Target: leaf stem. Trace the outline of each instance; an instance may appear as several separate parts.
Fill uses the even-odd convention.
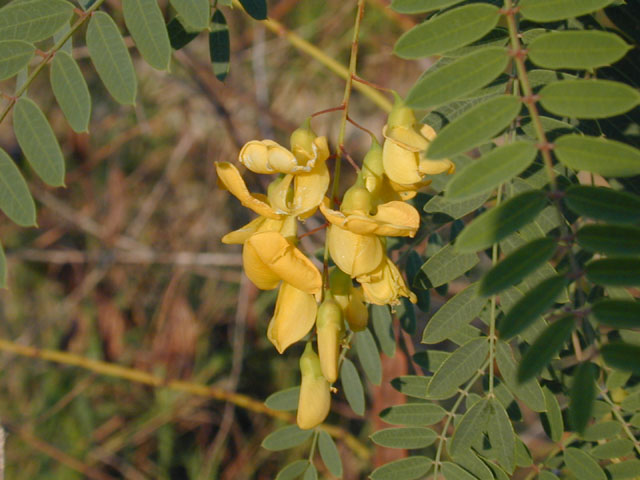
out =
[[[638,440],[630,429],[628,424],[620,412],[620,407],[608,396],[607,391],[598,382],[598,387],[600,391],[605,402],[611,406],[613,415],[616,419],[621,425],[625,433],[629,439],[633,442],[636,452],[640,455],[640,441]]]

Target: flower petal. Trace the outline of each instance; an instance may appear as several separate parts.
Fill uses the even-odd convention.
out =
[[[290,189],[293,178],[293,175],[288,174],[281,178],[276,179],[268,186],[268,196],[269,202],[273,209],[278,213],[290,215],[291,211],[289,199],[290,199]]]
[[[282,173],[294,173],[302,169],[298,164],[297,160],[293,153],[288,150],[284,147],[274,142],[270,142],[268,149],[268,162],[273,170]]]
[[[401,126],[397,126],[389,128],[385,128],[383,132],[385,138],[392,141],[407,150],[413,152],[418,152],[426,150],[429,144],[429,141],[417,131],[413,128]]]
[[[222,237],[221,241],[225,244],[243,244],[251,236],[257,232],[259,228],[263,225],[267,218],[261,216],[253,220],[244,226],[237,230],[230,232]]]
[[[380,225],[375,233],[382,236],[408,236],[413,237],[417,231],[420,223],[420,214],[413,206],[401,201],[393,201],[379,205],[376,213],[372,218]]]
[[[359,235],[342,228],[335,225],[331,225],[328,230],[329,240],[329,248],[332,259],[341,270],[353,277],[366,274],[371,272],[377,268],[383,260],[384,254],[380,239],[374,235]]]
[[[317,295],[321,293],[322,281],[321,274],[311,261],[298,249],[293,245],[279,232],[261,232],[255,234],[246,241],[243,251],[243,257],[245,272],[258,288],[265,289],[274,289],[277,285],[276,279],[282,280],[307,293]]]
[[[395,305],[400,303],[399,298],[401,296],[408,297],[412,303],[416,303],[418,298],[407,288],[403,278],[395,265],[387,256],[379,269],[369,274],[358,277],[357,281],[361,283],[364,295],[364,299],[369,303],[380,305]]]
[[[274,173],[274,169],[268,164],[268,146],[263,142],[254,140],[245,144],[242,148],[239,154],[239,161],[243,164],[250,170],[256,173],[265,174],[269,174]]]
[[[420,173],[433,175],[443,173],[451,174],[455,172],[455,165],[452,161],[448,159],[436,160],[430,160],[425,158],[421,158],[419,162],[418,169]]]
[[[275,219],[281,218],[281,215],[274,211],[265,200],[265,196],[250,193],[245,183],[236,167],[230,163],[226,162],[216,162],[215,164],[219,179],[226,188],[237,198],[241,201],[242,205],[252,210],[262,216]]]
[[[269,324],[267,332],[267,337],[277,349],[279,353],[283,353],[290,345],[302,339],[312,328],[315,322],[318,307],[315,298],[311,295],[296,288],[289,284],[284,282],[280,288],[276,302],[274,314]]]
[[[419,155],[406,149],[391,141],[387,140],[383,146],[383,164],[384,170],[389,179],[397,183],[404,184],[411,184],[419,182],[422,177],[417,170],[418,168]]]
[[[314,168],[308,173],[299,173],[294,176],[294,190],[292,204],[292,215],[301,216],[306,218],[311,215],[305,215],[309,212],[315,212],[315,210],[322,202],[325,194],[329,186],[330,178],[329,171],[324,161]]]

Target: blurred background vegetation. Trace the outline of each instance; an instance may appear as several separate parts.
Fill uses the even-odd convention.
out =
[[[217,80],[210,68],[205,34],[175,54],[170,73],[156,71],[143,62],[129,40],[139,81],[137,107],[121,107],[110,98],[90,64],[82,32],[74,37],[74,52],[94,97],[90,135],[74,133],[63,118],[43,74],[29,89],[29,94],[45,112],[60,140],[67,164],[66,189],[52,189],[43,184],[25,164],[7,120],[0,130],[0,145],[20,164],[38,204],[38,228],[25,229],[3,220],[0,229],[9,264],[9,289],[0,292],[0,337],[22,344],[115,363],[164,378],[184,380],[244,394],[260,402],[274,391],[298,384],[297,351],[279,356],[264,335],[276,295],[272,292],[259,293],[241,274],[239,247],[220,244],[221,236],[251,219],[238,202],[216,186],[214,160],[234,161],[244,141],[269,137],[287,145],[289,134],[311,113],[340,104],[345,81],[239,10],[224,9],[231,31],[231,71],[224,84]],[[274,454],[260,448],[260,441],[282,421],[221,401],[98,374],[89,370],[6,353],[0,355],[0,420],[8,432],[5,448],[6,479],[210,479],[272,478],[288,458],[300,458],[301,452]],[[406,93],[426,65],[400,60],[392,55],[393,42],[416,21],[393,13],[385,0],[369,1],[362,26],[358,72],[365,79]],[[269,15],[346,66],[351,43],[355,2],[271,0]],[[338,394],[330,418],[365,442],[380,409],[401,399],[387,387],[372,388],[367,418],[356,418]],[[351,116],[367,128],[380,133],[387,114],[357,91],[352,97]],[[364,478],[371,466],[339,442],[347,478]],[[350,127],[345,148],[355,158],[360,158],[370,143],[366,134]],[[316,117],[313,128],[335,142],[339,113]],[[406,357],[399,353],[393,361],[384,357],[385,381],[407,370]],[[323,246],[324,232],[304,237],[303,248],[312,253]],[[108,0],[103,7],[123,26],[119,1]],[[246,179],[252,190],[263,190],[257,175],[247,174]],[[372,452],[376,464],[389,460],[381,449]],[[322,224],[314,217],[302,228],[311,230]],[[12,91],[14,81],[8,81],[0,90]],[[169,18],[167,2],[160,2]]]

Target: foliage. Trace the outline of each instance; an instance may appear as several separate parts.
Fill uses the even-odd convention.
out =
[[[224,237],[227,243],[244,243],[244,267],[251,282],[268,291],[282,283],[267,336],[280,353],[300,339],[308,344],[300,361],[302,385],[273,380],[263,413],[287,421],[258,440],[266,451],[288,451],[276,479],[317,478],[320,472],[339,477],[364,471],[374,479],[446,478],[451,479],[556,478],[633,479],[639,468],[640,352],[638,289],[640,285],[640,159],[637,115],[640,96],[634,78],[638,39],[627,17],[634,5],[610,0],[524,0],[516,1],[394,0],[390,5],[396,12],[427,17],[397,37],[393,53],[408,60],[438,57],[409,89],[405,101],[397,96],[383,132],[382,148],[371,131],[373,141],[367,155],[352,155],[346,133],[348,121],[361,128],[350,112],[351,91],[360,80],[355,74],[360,29],[367,26],[363,0],[359,0],[344,99],[340,107],[301,116],[340,113],[341,121],[332,156],[325,138],[315,136],[307,122],[293,133],[310,139],[291,141],[291,161],[314,157],[309,164],[273,168],[287,154],[248,154],[249,145],[264,152],[277,147],[267,142],[250,142],[240,151],[240,161],[256,173],[281,172],[263,196],[251,194],[233,164],[218,161],[219,182],[262,217]],[[225,13],[232,2],[173,1],[168,22],[156,0],[123,0],[121,10],[106,9],[103,0],[83,3],[81,11],[65,0],[15,0],[0,8],[0,80],[15,80],[14,94],[4,94],[0,122],[12,114],[14,135],[28,165],[43,182],[53,187],[65,185],[65,160],[49,115],[28,95],[41,70],[49,68],[51,90],[72,131],[87,132],[91,124],[93,88],[72,54],[71,39],[84,34],[88,55],[107,92],[121,105],[135,105],[139,100],[137,67],[121,34],[122,18],[142,58],[154,69],[171,71],[174,52],[189,45],[201,33],[206,34],[211,72],[221,81],[229,75],[231,39]],[[36,226],[36,210],[21,163],[0,148],[0,210],[21,227]],[[321,272],[296,244],[314,230],[298,236],[286,219],[307,219],[319,206],[329,225]],[[357,422],[387,383],[407,399],[382,409],[377,430]],[[157,467],[169,479],[176,433],[166,423],[157,433]],[[392,450],[391,461],[355,466],[351,452],[367,434],[377,452]],[[180,403],[170,390],[159,390],[146,421]],[[78,466],[58,451],[50,455],[90,478],[110,478],[108,469]],[[199,456],[190,456],[184,478],[195,478],[214,467],[215,455],[202,462]],[[538,420],[552,446],[541,453],[526,433]],[[267,19],[266,1],[234,1],[256,20]],[[340,182],[340,164],[348,158],[358,171],[353,187]],[[395,379],[385,373],[392,357],[413,360]],[[204,383],[220,369],[204,356],[197,374]],[[82,423],[99,414],[91,410],[86,396],[76,404]],[[342,407],[327,417],[330,383],[341,387],[330,395]],[[330,173],[323,163],[335,159],[328,202],[321,204]],[[6,259],[0,246],[0,284],[7,285]],[[70,380],[54,370],[46,380],[54,384]],[[417,352],[411,338],[416,334],[427,348]],[[299,187],[311,170],[316,175],[306,188]],[[29,443],[31,432],[10,427]],[[231,402],[260,412],[249,400]],[[307,459],[299,459],[300,446],[309,447]],[[381,278],[385,279],[383,300],[377,295]],[[415,121],[413,110],[425,110],[421,121]],[[362,314],[362,299],[370,303],[368,314]],[[431,189],[416,193],[427,178]],[[288,413],[298,409],[297,426]],[[397,264],[405,277],[394,274]]]

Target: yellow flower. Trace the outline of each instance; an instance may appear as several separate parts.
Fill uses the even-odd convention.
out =
[[[268,290],[276,288],[281,280],[306,293],[319,296],[321,292],[322,280],[320,272],[306,256],[279,232],[269,231],[252,234],[245,242],[242,255],[244,269],[247,276],[258,288]]]
[[[331,400],[330,391],[330,386],[322,372],[319,357],[314,351],[311,343],[308,343],[300,359],[300,368],[302,376],[297,414],[297,424],[300,429],[311,429],[322,423],[326,418],[329,412]]]
[[[283,353],[290,345],[302,339],[313,327],[318,309],[315,298],[310,294],[296,288],[286,282],[281,285],[276,302],[274,314],[269,324],[267,332],[267,337],[277,349],[279,353]]]
[[[279,232],[287,239],[294,242],[296,238],[296,221],[294,217],[290,216],[285,216],[278,220],[260,216],[237,230],[230,232],[222,237],[221,242],[227,244],[243,244],[253,235],[260,232]]]
[[[330,284],[330,290],[334,299],[341,308],[344,316],[351,330],[355,332],[363,330],[367,326],[369,317],[367,307],[364,302],[364,297],[362,287],[354,287],[352,283],[351,277],[336,267],[331,270],[329,282]]]
[[[317,317],[316,326],[318,349],[322,372],[326,380],[330,383],[336,382],[338,376],[338,364],[340,352],[340,345],[344,332],[344,323],[342,311],[340,306],[332,297],[328,291],[327,296],[319,308]]]
[[[369,303],[380,305],[395,305],[400,303],[399,298],[400,296],[408,297],[413,304],[417,302],[416,296],[407,287],[400,273],[395,265],[386,255],[379,268],[372,272],[355,278],[361,284],[364,295],[364,299]]]
[[[413,111],[405,105],[402,99],[396,95],[396,101],[388,119],[387,125],[382,129],[385,140],[383,147],[382,158],[384,171],[391,181],[411,191],[411,186],[419,186],[422,181],[424,175],[433,175],[446,172],[450,174],[455,171],[455,166],[449,159],[433,160],[426,158],[425,153],[429,144],[435,137],[436,133],[430,126],[418,124]]]
[[[329,249],[331,257],[337,266],[343,271],[353,277],[368,273],[376,269],[382,261],[384,253],[381,241],[376,235],[363,235],[357,234],[336,225],[331,225],[328,229],[328,239]]]

